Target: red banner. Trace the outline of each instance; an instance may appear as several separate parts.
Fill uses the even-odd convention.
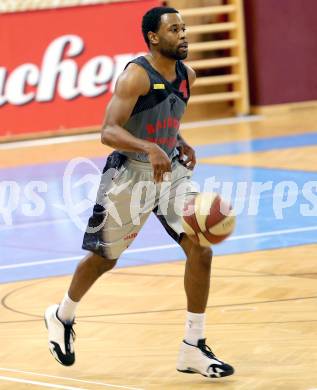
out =
[[[106,104],[109,100],[117,78],[128,61],[147,50],[141,31],[141,20],[144,13],[149,9],[159,4],[159,0],[145,0],[133,2],[65,8],[51,10],[26,12],[2,15],[0,26],[0,136],[94,126],[101,125]]]

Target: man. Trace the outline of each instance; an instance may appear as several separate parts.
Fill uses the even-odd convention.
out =
[[[186,373],[199,373],[208,377],[221,377],[231,375],[234,371],[231,366],[217,359],[205,342],[204,334],[205,312],[208,297],[212,254],[211,249],[194,244],[185,234],[181,222],[181,216],[173,208],[180,198],[194,195],[196,191],[191,184],[190,176],[196,162],[194,150],[183,140],[178,131],[180,119],[185,109],[190,93],[190,87],[195,79],[195,72],[181,61],[187,57],[188,48],[185,25],[177,10],[165,7],[157,7],[148,11],[143,17],[142,28],[144,38],[150,50],[149,54],[131,61],[118,79],[113,96],[107,108],[105,120],[102,130],[102,142],[117,150],[108,157],[93,213],[84,236],[83,248],[91,251],[79,264],[75,272],[69,289],[60,305],[50,306],[45,313],[45,320],[49,335],[49,347],[56,360],[65,365],[71,365],[75,362],[73,326],[76,306],[87,291],[100,276],[114,267],[120,255],[131,243],[153,210],[167,231],[182,247],[187,257],[185,273],[185,288],[187,299],[187,316],[184,339],[180,347],[177,370]],[[147,187],[149,195],[145,200],[142,191],[144,183],[153,185]],[[108,181],[111,168],[118,169]],[[135,200],[141,198],[142,212]],[[131,215],[136,208],[140,211],[135,216]],[[133,197],[138,192],[140,197]],[[169,177],[163,176],[169,172]]]

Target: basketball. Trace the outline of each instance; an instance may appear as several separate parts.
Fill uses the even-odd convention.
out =
[[[235,227],[235,223],[236,219],[234,213],[230,204],[223,201],[219,195],[215,193],[200,193],[186,202],[182,219],[182,222],[185,233],[196,243],[201,245],[207,247],[213,244],[218,244],[227,238],[233,231]]]

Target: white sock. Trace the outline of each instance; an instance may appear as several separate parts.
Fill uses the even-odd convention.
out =
[[[57,315],[60,320],[65,323],[68,322],[72,322],[75,316],[75,312],[78,304],[80,302],[77,302],[73,301],[69,296],[67,292],[64,297],[59,306],[58,310]]]
[[[185,329],[185,341],[192,345],[197,345],[199,339],[203,339],[204,338],[205,328],[205,313],[195,313],[187,312],[187,315]]]

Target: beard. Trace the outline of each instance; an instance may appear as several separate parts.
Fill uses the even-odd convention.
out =
[[[173,48],[165,46],[160,48],[160,53],[164,56],[171,59],[176,60],[182,60],[186,59],[188,55],[188,51],[183,51],[178,48]]]

